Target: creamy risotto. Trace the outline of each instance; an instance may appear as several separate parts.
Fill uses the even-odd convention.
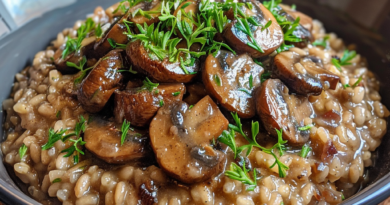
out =
[[[1,145],[4,161],[10,173],[29,196],[44,204],[198,204],[235,204],[239,205],[262,204],[337,204],[357,191],[366,176],[365,169],[373,164],[371,153],[376,150],[387,130],[388,109],[380,102],[379,84],[364,58],[355,52],[353,45],[348,46],[333,33],[327,33],[320,22],[276,0],[260,2],[253,0],[234,1],[186,0],[124,0],[106,9],[99,7],[84,20],[77,21],[73,28],[65,28],[46,49],[37,53],[31,65],[16,75],[10,98],[2,102],[5,115],[3,128],[8,138]]]

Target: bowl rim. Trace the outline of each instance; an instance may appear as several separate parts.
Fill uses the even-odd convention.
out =
[[[372,183],[352,196],[341,203],[341,204],[345,205],[350,204],[355,204],[376,205],[383,201],[390,196],[390,171],[378,180]],[[7,172],[1,174],[8,177],[11,182],[7,182],[7,181],[0,178],[0,198],[4,203],[9,204],[31,204],[36,205],[41,204],[25,194],[19,190],[19,189],[12,185],[13,181],[12,181]],[[47,12],[41,16],[33,19],[5,36],[0,38],[0,50],[7,46],[11,37],[12,39],[12,34],[24,32],[23,28],[31,24],[37,23],[45,19],[49,18],[53,15],[59,13],[65,15],[69,13],[68,11],[73,9],[75,10],[79,7],[91,2],[87,0],[78,0],[78,1],[67,6],[60,8],[55,9],[51,11]],[[0,138],[4,138],[3,133],[4,135],[3,127],[0,131]],[[0,151],[0,155],[3,160],[4,155]],[[4,168],[4,159],[0,167]],[[4,113],[2,109],[0,112],[1,117]],[[21,70],[23,68],[17,68],[17,70]],[[0,121],[2,124],[2,119]],[[99,2],[103,2],[103,0]]]

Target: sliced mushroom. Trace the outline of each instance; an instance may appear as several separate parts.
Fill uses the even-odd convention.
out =
[[[255,104],[252,95],[252,91],[261,84],[260,76],[264,72],[263,68],[254,62],[248,54],[236,55],[230,52],[221,50],[215,57],[211,53],[206,59],[202,74],[203,78],[203,82],[207,90],[213,98],[215,98],[223,107],[232,112],[237,112],[238,115],[243,118],[252,118],[255,114]]]
[[[217,106],[208,95],[191,108],[184,102],[177,102],[166,105],[160,109],[150,125],[150,137],[152,147],[156,155],[157,161],[162,169],[173,178],[185,183],[190,184],[204,181],[221,172],[225,164],[225,155],[220,151],[215,150],[211,147],[210,142],[218,137],[228,126],[228,121],[219,110]]]
[[[82,57],[87,54],[92,52],[93,48],[93,46],[96,40],[96,36],[91,36],[86,38],[82,41],[80,50],[76,52],[74,52],[63,58],[63,52],[65,48],[65,45],[61,46],[55,53],[53,57],[56,68],[59,71],[63,74],[73,74],[79,72],[77,71],[80,71],[75,68],[67,66],[66,62],[70,62],[76,64],[76,65],[80,65],[80,61],[84,58]],[[87,66],[92,66],[95,62],[96,64],[96,60],[92,59],[87,62]]]
[[[144,126],[148,125],[155,115],[160,107],[161,107],[160,102],[161,101],[165,104],[171,103],[175,101],[181,101],[185,92],[185,86],[182,84],[168,84],[164,85],[159,85],[156,90],[151,92],[147,90],[142,90],[138,88],[115,92],[115,100],[114,113],[116,121],[120,124],[125,119],[135,126]]]
[[[286,51],[279,54],[275,56],[274,61],[274,69],[273,73],[287,85],[292,92],[301,95],[319,95],[324,88],[335,89],[340,79],[339,76],[324,68],[322,61],[318,57],[305,55],[302,52],[300,53],[293,51]]]
[[[186,74],[182,67],[180,66],[180,62],[170,63],[167,57],[161,61],[149,51],[145,48],[141,41],[137,40],[128,44],[126,51],[129,59],[135,69],[146,74],[159,82],[174,83],[186,83],[192,81],[196,74],[199,70],[199,62],[195,60],[194,65],[187,67],[186,68],[189,73],[190,74]]]
[[[117,124],[112,121],[106,120],[98,116],[89,116],[93,118],[91,119],[85,131],[84,135],[85,147],[99,158],[109,163],[120,164],[132,161],[136,161],[140,159],[151,158],[153,157],[153,153],[149,146],[149,139],[147,131],[144,131],[135,129],[133,130],[129,129],[127,134],[123,145],[121,145],[121,125]]]
[[[89,112],[94,113],[99,112],[105,105],[115,90],[119,88],[122,78],[122,74],[117,71],[123,66],[122,55],[121,56],[122,50],[117,50],[111,51],[99,61],[96,65],[82,82],[80,85],[78,92],[77,97],[81,104],[84,109]]]
[[[259,1],[251,0],[253,7],[252,12],[255,17],[261,25],[266,25],[270,19],[273,23],[266,29],[262,30],[262,26],[258,26],[259,27],[250,29],[257,29],[253,31],[253,35],[256,42],[261,48],[264,52],[259,52],[259,51],[249,46],[248,43],[251,43],[250,38],[242,31],[237,27],[237,20],[233,20],[233,22],[227,25],[223,33],[224,38],[228,45],[232,48],[239,53],[248,53],[251,57],[256,58],[269,55],[273,52],[278,48],[279,48],[283,41],[283,31],[270,11],[263,6]]]
[[[275,137],[277,137],[276,129],[283,129],[283,139],[289,141],[289,144],[296,145],[303,145],[309,138],[309,131],[302,131],[298,128],[304,126],[303,121],[306,117],[310,117],[313,113],[311,105],[306,97],[299,97],[294,95],[290,95],[287,87],[278,79],[267,79],[262,85],[256,93],[255,96],[257,112],[261,119],[267,131]]]

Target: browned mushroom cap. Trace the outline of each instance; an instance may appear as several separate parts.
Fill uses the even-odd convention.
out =
[[[84,55],[91,52],[93,50],[93,46],[96,40],[96,36],[91,36],[84,39],[81,44],[82,46],[80,50],[76,52],[70,54],[64,58],[62,54],[64,50],[65,46],[65,45],[61,46],[55,53],[53,57],[56,68],[59,71],[63,74],[73,74],[78,72],[79,70],[75,69],[77,68],[69,67],[67,66],[66,62],[70,62],[79,65],[81,60],[82,60]],[[87,64],[88,66],[97,61],[91,61],[91,59]]]
[[[266,29],[262,30],[260,25],[253,33],[256,43],[261,47],[264,52],[263,53],[256,50],[247,44],[251,42],[246,34],[237,28],[237,20],[234,20],[232,23],[228,24],[224,30],[223,35],[225,40],[229,46],[239,53],[249,53],[247,54],[254,58],[257,58],[268,55],[275,51],[278,47],[279,48],[283,41],[283,33],[281,28],[274,17],[270,11],[263,6],[259,1],[251,0],[253,7],[252,11],[255,16],[261,25],[266,25],[270,19],[273,23]]]
[[[313,111],[307,97],[298,97],[294,95],[289,95],[287,87],[278,79],[269,79],[264,82],[255,95],[257,113],[260,117],[267,131],[277,138],[276,128],[277,130],[283,129],[283,139],[288,140],[291,145],[302,145],[309,139],[309,131],[301,131],[297,128],[304,126],[303,123],[304,118],[312,116]]]
[[[248,54],[236,55],[230,52],[222,50],[214,57],[211,53],[206,59],[202,73],[203,78],[203,82],[207,90],[213,98],[214,97],[223,107],[232,112],[237,112],[238,115],[243,118],[252,118],[255,114],[255,104],[251,94],[253,90],[261,84],[260,77],[264,70],[263,68],[254,62]]]
[[[286,51],[288,52],[283,52],[275,56],[274,61],[274,69],[273,73],[287,85],[291,91],[291,92],[302,95],[320,95],[324,87],[326,88],[335,89],[340,79],[337,75],[328,70],[323,68],[322,60],[314,56],[309,56],[303,55],[293,51]]]
[[[111,96],[114,92],[120,85],[122,78],[122,74],[117,71],[122,67],[122,56],[121,54],[122,50],[112,50],[105,56],[101,59],[82,82],[78,91],[77,97],[81,104],[84,109],[89,112],[94,113],[99,112],[105,105]]]
[[[161,61],[151,53],[146,50],[141,41],[137,40],[128,44],[126,51],[129,59],[133,66],[133,68],[148,75],[149,76],[159,82],[174,83],[186,83],[191,81],[197,75],[194,73],[199,71],[199,62],[195,61],[194,65],[187,67],[186,68],[189,73],[190,74],[186,74],[180,66],[180,62],[170,63],[167,57]]]
[[[150,134],[151,144],[156,156],[157,161],[162,169],[170,176],[182,182],[190,184],[204,181],[221,172],[225,163],[225,155],[220,151],[214,150],[210,145],[210,141],[217,138],[228,126],[228,121],[219,110],[217,106],[210,97],[206,96],[191,109],[185,102],[178,102],[166,105],[160,109],[150,125]]]
[[[101,159],[109,163],[119,164],[120,163],[125,163],[131,161],[135,161],[142,158],[153,158],[153,153],[149,146],[149,139],[147,131],[137,130],[129,130],[127,134],[123,145],[121,145],[121,137],[122,133],[120,124],[115,124],[114,122],[102,119],[98,116],[89,116],[93,118],[89,123],[85,131],[84,135],[85,147],[91,152]]]
[[[120,124],[125,119],[135,126],[144,126],[148,125],[155,115],[161,106],[160,101],[164,104],[168,104],[177,101],[181,101],[185,92],[185,86],[182,84],[168,84],[164,85],[159,85],[156,90],[151,92],[147,90],[142,90],[139,88],[122,91],[115,91],[115,102],[114,113],[116,121]],[[158,90],[158,93],[154,92]]]

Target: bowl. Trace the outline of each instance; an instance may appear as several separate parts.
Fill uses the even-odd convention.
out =
[[[75,4],[49,12],[38,18],[33,20],[4,38],[0,40],[0,55],[2,59],[0,63],[0,101],[5,100],[9,95],[15,74],[26,66],[32,63],[35,54],[39,51],[44,50],[62,29],[66,27],[72,27],[76,20],[86,18],[86,14],[92,13],[96,6],[100,5],[105,8],[111,5],[117,1],[97,0],[79,0]],[[312,1],[306,0],[286,0],[283,2],[288,4],[295,3],[299,10],[323,22],[325,27],[328,32],[334,32],[348,43],[353,43],[357,45],[357,51],[368,59],[370,68],[377,76],[381,83],[381,90],[382,102],[388,107],[390,107],[390,95],[385,95],[387,90],[390,90],[390,45],[382,41],[377,35],[373,35],[369,32],[357,26],[348,19],[346,15]],[[386,149],[390,146],[390,133],[388,132],[384,137],[382,143],[373,156],[375,159],[373,165],[366,173],[368,177],[358,193],[344,201],[342,204],[363,204],[374,205],[378,204],[390,196],[390,151]],[[3,163],[0,163],[0,197],[1,201],[7,204],[40,204],[19,190],[8,174]],[[4,141],[6,137],[3,130],[0,134],[0,140]],[[0,123],[2,123],[4,113],[0,111]]]

